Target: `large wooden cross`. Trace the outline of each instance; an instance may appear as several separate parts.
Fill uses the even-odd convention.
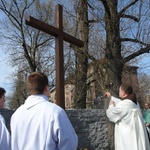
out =
[[[26,24],[44,32],[49,34],[53,36],[55,36],[55,49],[56,59],[55,57],[56,65],[56,103],[61,107],[64,109],[65,109],[65,105],[64,88],[64,66],[63,41],[65,41],[75,45],[79,47],[83,47],[84,45],[83,41],[80,40],[68,34],[63,31],[63,15],[62,6],[58,4],[57,6],[56,4],[55,15],[55,27],[45,23],[30,16],[27,20],[26,18]]]

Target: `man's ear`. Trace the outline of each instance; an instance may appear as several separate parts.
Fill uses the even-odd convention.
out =
[[[48,86],[46,86],[44,90],[44,91],[46,94],[48,90]]]
[[[44,92],[45,94],[45,95],[49,96],[50,94],[49,90],[49,86],[46,86],[44,91],[46,92]]]
[[[47,85],[45,88],[46,91],[49,91],[49,87]]]
[[[122,94],[123,98],[127,97],[127,94],[125,92]]]

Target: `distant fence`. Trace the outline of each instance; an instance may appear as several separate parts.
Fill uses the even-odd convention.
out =
[[[81,109],[75,110],[77,109],[73,109],[69,110],[66,110],[66,112],[76,132],[78,136],[79,143],[78,146],[78,150],[109,150],[108,142],[108,138],[106,122],[106,117],[105,113],[103,109]],[[6,121],[6,125],[10,132],[10,118],[14,111],[15,110],[7,109],[0,109],[0,112],[4,117]]]

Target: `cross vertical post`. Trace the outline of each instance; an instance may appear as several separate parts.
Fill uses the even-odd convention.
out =
[[[83,47],[84,45],[83,41],[80,40],[68,34],[63,31],[63,21],[62,6],[58,4],[56,7],[55,18],[55,27],[45,23],[30,16],[29,18],[25,20],[27,25],[31,26],[35,28],[53,36],[55,36],[55,50],[56,56],[55,60],[56,64],[56,104],[57,104],[64,109],[65,109],[65,105],[64,88],[64,64],[63,47],[63,41],[65,41],[69,43],[73,44],[79,47]]]
[[[64,87],[64,63],[63,46],[63,22],[62,7],[56,6],[55,19],[55,27],[59,29],[59,34],[55,40],[55,49],[56,59],[55,57],[56,65],[56,92],[57,96],[56,94],[57,101],[55,102],[60,106],[64,108],[65,108],[64,88],[61,87]]]

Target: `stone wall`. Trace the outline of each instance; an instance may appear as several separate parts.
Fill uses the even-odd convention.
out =
[[[66,110],[66,112],[76,132],[78,136],[79,142],[78,146],[78,150],[108,150],[108,140],[106,122],[106,118],[105,113],[103,109],[81,109],[77,110]],[[7,127],[9,130],[10,132],[10,118],[12,114],[15,111],[8,109],[0,109],[0,112],[4,117],[5,118]]]
[[[78,150],[82,150],[80,149],[83,148],[86,150],[108,150],[108,140],[106,122],[106,118],[105,113],[103,109],[80,109],[78,110],[66,110],[68,116],[71,121],[78,136],[79,141]]]

